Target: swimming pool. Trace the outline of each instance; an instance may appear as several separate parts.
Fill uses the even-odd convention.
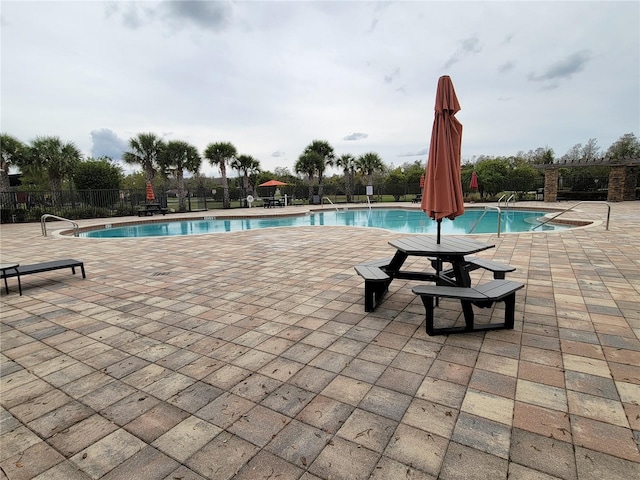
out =
[[[325,226],[341,226],[378,228],[401,233],[414,233],[435,234],[437,230],[437,223],[426,216],[420,209],[375,208],[373,209],[324,210],[297,216],[234,218],[228,219],[220,218],[144,223],[80,232],[79,236],[93,238],[117,238],[196,235],[282,227]],[[453,221],[443,220],[441,234],[497,233],[497,210],[481,210],[467,209],[464,214]],[[501,211],[501,232],[509,233],[530,231],[547,212],[526,210]],[[566,225],[546,224],[535,231],[567,229]]]

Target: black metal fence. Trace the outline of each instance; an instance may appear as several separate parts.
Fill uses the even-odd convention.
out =
[[[1,223],[39,221],[41,216],[46,213],[74,219],[132,215],[137,212],[138,205],[146,201],[146,190],[76,190],[71,189],[58,191],[28,191],[0,192]]]
[[[126,189],[80,190],[69,189],[58,191],[27,191],[0,192],[0,223],[25,222],[38,222],[43,214],[51,214],[70,219],[103,218],[136,215],[140,205],[146,202],[146,189]],[[223,188],[212,190],[199,189],[187,193],[185,200],[184,211],[191,212],[222,208],[223,196]],[[289,204],[296,205],[322,202],[317,185],[313,188],[313,194],[310,200],[308,186],[304,184],[283,186],[279,194],[287,196]],[[156,195],[156,202],[174,212],[181,211],[177,194],[164,192]],[[344,187],[332,185],[324,185],[322,197],[327,197],[334,203],[346,203]],[[247,207],[246,194],[242,188],[231,187],[229,193],[232,208]],[[366,185],[354,185],[353,200],[357,202],[367,202]],[[373,200],[380,199],[385,193],[384,184],[374,186]],[[257,193],[256,198],[273,196],[275,192],[263,187]]]
[[[567,200],[606,200],[608,195],[608,187],[609,177],[596,177],[588,175],[579,176],[560,177],[558,183],[558,199]]]

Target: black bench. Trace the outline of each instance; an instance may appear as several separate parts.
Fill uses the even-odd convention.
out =
[[[160,213],[164,216],[168,212],[168,208],[159,206],[161,204],[153,203],[149,203],[147,204],[142,204],[138,206],[138,215],[139,217],[143,215],[147,216],[151,215],[152,216],[155,212]]]
[[[465,257],[467,271],[473,271],[481,268],[492,272],[494,279],[505,279],[506,273],[515,271],[516,267],[500,263],[495,261],[482,258],[470,257]],[[432,267],[438,271],[442,272],[442,275],[449,277],[453,274],[453,270],[443,270],[442,260],[434,258],[430,258]]]
[[[279,199],[275,198],[267,198],[263,199],[263,207],[266,208],[279,207],[283,207],[285,206],[283,202]]]
[[[373,311],[383,296],[388,291],[388,287],[393,279],[383,271],[379,266],[368,264],[361,264],[354,267],[356,271],[365,281],[365,311],[368,312]]]
[[[25,275],[40,273],[50,271],[67,268],[71,268],[73,274],[75,275],[77,266],[81,269],[82,277],[86,279],[86,275],[83,262],[72,259],[65,259],[63,260],[59,260],[27,265],[20,265],[12,271],[8,271],[2,272],[0,278],[21,277]],[[20,287],[20,295],[22,293]]]
[[[495,261],[482,258],[472,257],[466,257],[465,259],[468,264],[468,270],[471,271],[481,268],[493,272],[494,279],[504,279],[506,273],[515,271],[516,267],[508,265],[503,264]]]
[[[413,293],[420,296],[426,310],[426,330],[429,335],[433,335],[499,329],[513,329],[514,325],[515,305],[515,292],[525,286],[520,283],[501,279],[497,279],[476,287],[458,287],[434,285],[422,285],[412,288]],[[434,314],[435,302],[436,298],[452,298],[461,300],[466,325],[462,327],[454,327],[434,328]],[[474,314],[472,304],[481,308],[487,308],[500,301],[505,302],[505,318],[504,323],[474,326]]]
[[[412,199],[412,203],[420,203],[422,200],[422,194],[418,194]]]
[[[387,258],[367,261],[359,265],[374,267],[377,267],[382,269],[388,267],[391,262],[393,257],[389,257]]]

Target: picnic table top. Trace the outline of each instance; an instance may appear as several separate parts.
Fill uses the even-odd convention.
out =
[[[454,237],[442,237],[439,244],[434,236],[419,236],[407,237],[387,242],[396,249],[409,255],[424,256],[465,256],[495,247],[495,245],[488,244],[471,239]]]

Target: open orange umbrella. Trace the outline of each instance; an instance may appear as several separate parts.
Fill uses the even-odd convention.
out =
[[[464,208],[461,177],[461,159],[462,125],[454,116],[461,109],[450,76],[443,76],[439,78],[436,94],[435,111],[424,186],[421,207],[429,217],[437,221],[437,243],[440,243],[441,223],[443,218],[453,219],[464,213]]]
[[[260,187],[269,187],[276,186],[274,187],[280,186],[284,186],[288,184],[280,181],[278,180],[273,179],[258,185]]]
[[[151,182],[147,182],[146,187],[146,199],[147,203],[151,203],[155,201],[155,196]]]
[[[275,188],[274,189],[274,194],[275,196],[275,192],[279,186],[283,186],[288,185],[287,183],[274,179],[268,181],[258,185],[258,187],[277,187]]]

